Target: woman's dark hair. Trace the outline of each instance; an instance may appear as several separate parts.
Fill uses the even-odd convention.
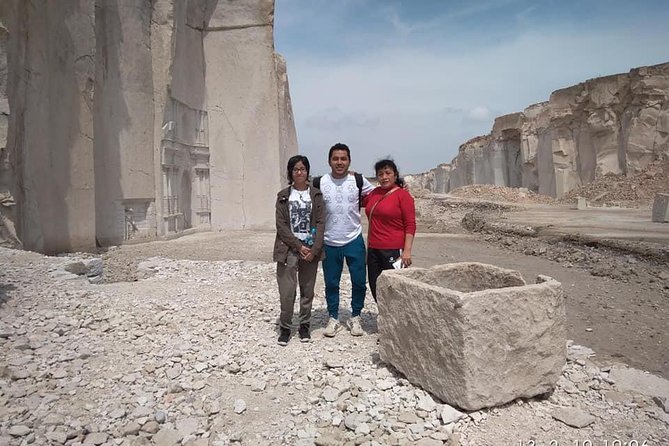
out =
[[[395,182],[398,186],[402,187],[404,184],[404,180],[400,177],[398,169],[395,163],[392,159],[383,159],[374,164],[374,169],[376,174],[378,175],[378,171],[382,169],[387,167],[391,168],[394,172],[396,176]]]
[[[309,176],[310,168],[310,164],[308,158],[302,155],[295,155],[288,160],[287,167],[287,175],[288,183],[291,184],[293,183],[293,170],[295,166],[298,162],[302,162],[307,171],[307,179]]]

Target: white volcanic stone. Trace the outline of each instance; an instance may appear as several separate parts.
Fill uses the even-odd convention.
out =
[[[542,275],[537,284],[527,285],[518,272],[478,263],[456,263],[437,266],[429,269],[415,268],[385,272],[379,279],[378,288],[380,355],[382,360],[393,365],[411,381],[451,405],[471,410],[503,404],[520,397],[527,398],[548,392],[554,388],[566,360],[565,303],[560,283]]]
[[[11,152],[13,156],[10,177],[16,180],[14,198],[21,210],[20,221],[15,221],[24,248],[47,253],[82,250],[95,247],[95,191],[94,186],[93,113],[92,107],[95,73],[95,1],[78,1],[69,8],[50,2],[34,4],[20,0],[3,0],[0,10],[0,18],[9,34],[6,48],[0,42],[0,58],[6,58],[9,84],[6,101],[0,91],[0,115],[4,114],[7,104],[10,111],[7,133],[12,142]],[[4,160],[0,160],[0,194],[4,193],[5,171]],[[59,57],[43,57],[47,55],[59,54]]]
[[[557,408],[552,412],[552,417],[570,426],[577,428],[583,428],[593,423],[595,419],[592,415],[580,409],[574,408]]]
[[[669,381],[663,378],[637,369],[625,367],[613,367],[609,374],[610,380],[614,382],[614,387],[623,392],[631,392],[653,397],[669,398]]]
[[[238,414],[242,413],[246,410],[247,406],[246,402],[242,399],[236,399],[234,403],[234,412]]]
[[[11,436],[16,437],[22,437],[28,435],[31,431],[31,430],[28,426],[22,425],[14,425],[8,431]]]
[[[445,404],[440,407],[439,412],[439,416],[444,424],[448,424],[456,422],[463,418],[467,416],[466,414],[461,412],[454,408],[446,404]]]
[[[196,227],[271,228],[274,220],[272,191],[280,189],[287,160],[298,150],[285,61],[273,49],[274,0],[196,1],[157,0],[146,2],[75,0],[70,9],[53,2],[32,3],[21,0],[3,0],[0,9],[0,203],[0,245],[22,246],[39,252],[92,251],[97,243],[108,246],[139,238],[154,238]],[[102,282],[100,274],[89,274],[92,283]]]
[[[408,182],[414,187],[440,193],[451,191],[461,186],[475,184],[489,184],[511,187],[524,187],[535,192],[559,198],[570,190],[607,174],[627,174],[640,172],[656,159],[669,155],[669,62],[657,65],[635,68],[629,72],[593,79],[553,92],[548,101],[528,106],[521,112],[496,117],[490,134],[473,138],[460,146],[457,156],[450,162],[425,173],[408,176]]]
[[[664,223],[669,222],[669,194],[658,193],[654,198],[652,210],[652,221],[657,222]]]
[[[203,46],[206,61],[205,76],[215,82],[207,82],[205,91],[208,102],[217,105],[209,110],[210,180],[211,196],[212,228],[274,228],[274,196],[266,191],[280,189],[283,178],[280,162],[287,154],[281,155],[277,149],[281,146],[280,110],[277,68],[273,44],[273,16],[274,2],[270,0],[249,0],[242,2],[216,2],[204,27]],[[263,178],[262,182],[256,181],[259,176]],[[253,203],[252,207],[243,204]]]

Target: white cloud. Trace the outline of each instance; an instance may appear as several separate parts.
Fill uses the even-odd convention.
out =
[[[477,106],[472,109],[468,112],[468,117],[474,120],[481,121],[488,121],[491,117],[491,112],[487,107],[483,106]]]
[[[453,42],[436,41],[421,45],[391,38],[382,46],[364,45],[348,53],[333,54],[326,52],[297,53],[287,61],[301,153],[308,155],[315,170],[325,171],[327,149],[337,141],[345,142],[351,146],[354,164],[358,170],[370,173],[373,162],[389,153],[397,160],[402,171],[415,172],[427,170],[443,162],[449,162],[457,153],[458,146],[469,138],[489,132],[495,116],[522,110],[533,103],[547,100],[553,91],[594,77],[629,71],[633,67],[664,62],[668,60],[665,42],[669,39],[669,32],[661,29],[647,29],[634,35],[634,40],[622,29],[590,30],[545,27],[524,30],[514,38],[488,45],[471,45],[462,39],[459,47]],[[426,41],[432,23],[407,23],[391,8],[386,11],[388,21],[393,22],[393,34],[406,36],[419,29]],[[463,10],[455,14],[472,14],[477,11]]]

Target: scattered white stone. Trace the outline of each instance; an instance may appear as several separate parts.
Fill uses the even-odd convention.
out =
[[[176,428],[183,437],[193,434],[197,432],[199,428],[199,422],[197,418],[191,417],[180,419],[176,421]]]
[[[396,386],[397,384],[397,380],[393,378],[384,378],[386,379],[377,380],[376,386],[381,390],[388,390]]]
[[[9,434],[14,437],[22,437],[28,435],[31,431],[31,430],[28,426],[22,425],[13,425],[9,430]]]
[[[398,422],[399,421],[406,424],[413,424],[418,423],[422,420],[413,412],[401,412],[398,418]]]
[[[345,365],[343,361],[337,358],[327,358],[325,361],[326,368],[327,367],[332,369],[337,368],[341,368]]]
[[[417,403],[416,407],[421,410],[428,412],[430,412],[436,409],[437,405],[433,399],[429,394],[425,394],[420,396]]]
[[[109,414],[110,418],[114,419],[118,419],[123,417],[127,414],[126,413],[125,409],[119,408],[114,410]]]
[[[242,413],[246,410],[247,406],[246,402],[242,399],[236,399],[234,403],[234,412],[238,414]]]
[[[578,408],[557,408],[551,413],[552,417],[570,426],[578,428],[583,428],[593,423],[595,419],[592,415]]]
[[[371,431],[370,426],[366,423],[359,423],[355,429],[355,434],[360,435],[366,435],[370,433],[371,433]]]
[[[93,432],[88,434],[87,434],[84,440],[83,445],[101,445],[107,441],[108,435],[103,432]]]
[[[155,445],[156,446],[174,446],[180,444],[183,437],[177,430],[170,428],[165,427],[161,429],[154,435],[152,439]]]
[[[266,381],[262,380],[254,380],[254,381],[251,387],[252,391],[257,392],[261,392],[265,390],[267,385]]]
[[[321,395],[325,401],[332,402],[336,401],[339,396],[339,390],[336,389],[328,386],[323,391]]]
[[[466,414],[461,412],[454,408],[448,405],[444,404],[439,408],[439,416],[444,424],[448,424],[456,422],[465,417],[466,417]]]

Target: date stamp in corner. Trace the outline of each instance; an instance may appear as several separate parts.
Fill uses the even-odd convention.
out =
[[[632,440],[610,439],[602,439],[592,440],[588,439],[576,440],[537,440],[532,439],[528,440],[519,440],[516,444],[516,446],[655,446],[648,442],[648,440]]]

